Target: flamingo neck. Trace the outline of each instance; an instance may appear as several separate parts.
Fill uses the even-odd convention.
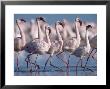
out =
[[[45,26],[45,31],[47,42],[49,45],[50,47],[51,45],[51,41],[50,40],[49,35],[46,30],[47,30]]]
[[[60,33],[59,30],[58,26],[56,26],[56,31],[58,38],[58,39],[60,42],[60,46],[59,51],[61,51],[63,46],[63,41]]]
[[[19,29],[22,41],[22,46],[24,47],[26,43],[26,39],[24,31],[22,30],[21,29],[18,23],[17,24],[17,25]]]
[[[80,36],[79,32],[78,23],[76,21],[76,27],[75,25],[76,29],[76,37],[79,42],[80,40]]]
[[[40,23],[38,22],[37,21],[38,29],[38,39],[41,40],[42,40],[41,31]]]
[[[86,41],[86,46],[89,47],[90,47],[90,45],[88,37],[88,31],[86,29],[86,37],[85,35],[86,39],[85,37]]]

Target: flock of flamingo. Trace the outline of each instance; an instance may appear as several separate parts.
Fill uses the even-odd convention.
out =
[[[50,66],[54,67],[62,71],[63,71],[62,69],[52,63],[51,60],[54,54],[59,60],[60,60],[63,62],[67,69],[67,75],[70,75],[68,74],[69,64],[69,59],[71,55],[73,55],[79,58],[79,59],[75,66],[76,74],[77,76],[77,68],[79,65],[80,62],[82,64],[79,66],[85,70],[86,69],[92,71],[94,70],[87,68],[87,63],[90,57],[94,57],[92,58],[97,59],[94,55],[97,51],[97,27],[95,23],[91,22],[87,22],[81,21],[82,20],[78,17],[75,18],[72,23],[64,19],[60,21],[55,22],[54,26],[48,24],[44,17],[36,17],[35,21],[34,19],[29,22],[23,19],[17,19],[15,24],[14,45],[14,50],[17,54],[16,64],[17,66],[17,70],[19,70],[19,59],[18,57],[21,51],[24,51],[28,53],[27,57],[24,60],[26,63],[28,69],[29,65],[33,65],[38,73],[38,69],[40,69],[40,65],[37,64],[37,58],[35,62],[32,62],[32,60],[34,60],[29,57],[34,54],[37,56],[41,55],[48,54],[50,55],[46,61],[45,63],[44,70],[45,72],[48,62],[50,65]],[[70,54],[68,60],[66,61],[59,57],[60,54],[65,54],[65,52],[67,52]],[[86,62],[84,66],[82,62],[85,57],[87,57],[87,61]],[[17,30],[19,30],[20,34],[20,35],[17,34]],[[94,49],[96,51],[93,53]],[[32,69],[29,70],[32,71]]]

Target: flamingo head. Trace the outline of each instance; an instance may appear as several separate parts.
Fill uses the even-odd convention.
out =
[[[81,21],[80,20],[80,18],[78,17],[74,20],[77,22]]]
[[[61,25],[59,26],[64,27],[65,24],[61,21],[57,21],[56,24],[57,25]]]
[[[26,24],[26,20],[22,19],[18,19],[17,18],[16,23],[21,29],[25,30],[27,28]]]
[[[21,23],[25,23],[27,21],[23,19],[18,19],[17,18],[16,23],[20,24]]]
[[[55,26],[58,26],[59,28],[63,28],[64,26],[62,22],[61,21],[57,21],[55,24]]]
[[[38,17],[37,16],[36,21],[41,21],[46,22],[46,19],[43,17]]]
[[[91,25],[87,25],[86,28],[87,31],[90,27],[91,28],[93,27]]]
[[[82,26],[82,22],[78,16],[75,20],[77,22],[79,22],[80,26]]]
[[[57,21],[56,24],[57,25],[61,25],[61,21]]]
[[[51,27],[49,26],[44,27],[46,28],[46,31],[49,35],[51,32]]]

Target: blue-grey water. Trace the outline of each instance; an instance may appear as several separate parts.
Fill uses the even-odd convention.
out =
[[[48,62],[46,67],[44,71],[44,66],[46,61],[49,57],[49,54],[41,55],[36,56],[38,55],[36,54],[31,55],[30,59],[32,63],[35,63],[36,60],[36,64],[38,64],[40,68],[39,69],[35,68],[36,67],[32,64],[29,64],[29,66],[27,69],[27,64],[25,60],[25,59],[27,56],[29,54],[24,51],[21,51],[19,55],[19,70],[17,70],[17,66],[16,63],[17,57],[15,52],[14,71],[14,75],[17,76],[69,76],[67,75],[72,76],[76,76],[76,65],[79,60],[79,58],[78,58],[73,55],[70,56],[70,59],[69,56],[70,54],[67,52],[60,54],[57,58],[56,55],[52,55],[54,56],[50,58],[51,60],[51,63],[54,65],[54,66],[53,66],[50,65],[50,62]],[[97,60],[92,58],[93,57],[90,57],[86,67],[84,71],[84,68],[81,67],[81,63],[80,62],[77,68],[77,76],[96,76],[97,74]],[[61,58],[67,62],[68,60],[69,59],[69,63],[68,67],[69,66],[67,70],[66,64],[61,60]],[[87,57],[84,59],[83,60],[83,66],[85,65]],[[56,66],[56,67],[54,67],[55,66]],[[57,67],[59,67],[57,68],[56,68]]]

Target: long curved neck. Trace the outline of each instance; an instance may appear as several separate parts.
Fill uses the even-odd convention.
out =
[[[76,29],[76,38],[79,42],[80,40],[80,36],[78,26],[78,22],[74,23],[77,25],[75,25]]]
[[[48,34],[46,30],[48,29],[45,27],[45,31],[47,42],[49,45],[50,46],[51,46],[51,42],[49,36],[49,32]]]
[[[38,39],[43,40],[41,34],[41,28],[39,22],[37,20],[38,30]]]
[[[89,47],[90,47],[90,45],[88,37],[88,31],[86,29],[86,37],[85,35],[86,42],[86,46]]]
[[[59,51],[61,51],[63,46],[63,42],[61,34],[60,34],[58,26],[56,26],[56,31],[58,38],[58,39],[60,42],[60,46]]]
[[[19,29],[22,41],[22,42],[23,47],[26,43],[26,39],[25,34],[21,29],[18,23],[17,24],[17,25]]]
[[[60,34],[58,26],[56,26],[56,32],[59,40],[62,40],[61,34]]]

